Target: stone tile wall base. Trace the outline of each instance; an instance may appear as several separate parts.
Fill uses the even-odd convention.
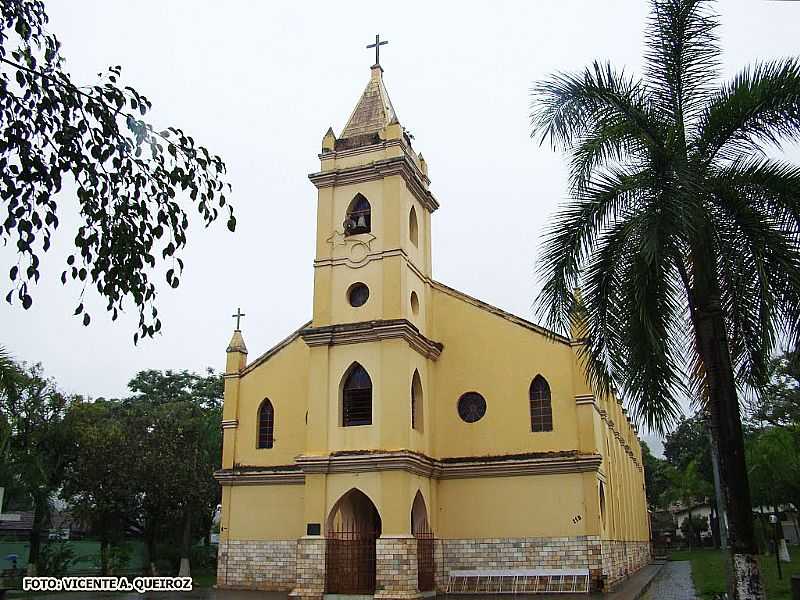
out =
[[[434,546],[436,590],[446,592],[449,571],[477,569],[589,568],[592,591],[606,590],[628,577],[651,561],[649,542],[602,540],[597,536],[542,538],[437,539]],[[325,586],[325,539],[321,537],[305,537],[298,540],[261,541],[226,541],[219,544],[217,584],[221,589],[248,589],[270,591],[289,591],[293,600],[322,600]],[[417,572],[416,539],[412,537],[381,537],[376,542],[376,600],[417,600],[422,597],[417,588]]]
[[[296,580],[296,552],[297,540],[276,540],[262,541],[230,540],[219,542],[218,553],[217,586],[224,589],[251,589],[269,591],[287,591],[293,588]]]
[[[417,540],[411,536],[400,536],[394,537],[382,536],[376,540],[376,589],[375,598],[381,600],[409,600],[421,598],[417,588],[418,582],[417,559]]]
[[[650,562],[650,547],[648,542],[626,542],[610,540],[602,540],[597,536],[579,536],[575,537],[535,538],[450,539],[438,541],[435,549],[436,569],[436,587],[439,592],[446,591],[449,571],[454,570],[491,569],[530,569],[589,568],[590,586],[592,591],[604,590],[633,573]]]
[[[642,541],[630,541],[602,540],[603,573],[605,581],[605,589],[615,585],[630,576],[651,561],[650,542]]]
[[[325,586],[325,538],[308,536],[298,539],[296,543],[296,569],[297,575],[295,584],[289,596],[300,600],[321,600]]]

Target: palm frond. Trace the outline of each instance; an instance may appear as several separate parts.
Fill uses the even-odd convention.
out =
[[[626,398],[634,420],[646,424],[651,430],[663,432],[669,428],[681,414],[678,398],[683,394],[685,374],[682,365],[682,343],[685,337],[678,326],[685,308],[685,301],[675,275],[671,257],[674,253],[671,237],[665,233],[672,229],[669,222],[674,216],[656,202],[650,202],[636,216],[626,215],[617,231],[601,237],[592,262],[587,266],[585,283],[587,312],[590,317],[596,353],[605,344],[614,379]],[[613,241],[619,235],[620,244]]]
[[[579,276],[584,262],[591,251],[593,241],[598,234],[614,220],[619,212],[636,201],[635,197],[641,190],[646,173],[612,168],[608,173],[601,173],[583,189],[573,202],[556,214],[545,236],[538,268],[538,274],[544,283],[535,303],[539,315],[551,329],[560,332],[568,331],[574,310],[573,290],[579,285]]]
[[[4,347],[0,346],[0,397],[7,397],[15,394],[18,388],[20,377],[20,372],[10,353]]]
[[[645,71],[647,84],[652,92],[654,101],[664,120],[669,120],[680,138],[702,111],[713,89],[713,82],[717,75],[719,62],[719,49],[715,31],[718,25],[716,17],[709,9],[711,2],[707,0],[651,0],[652,9],[646,33]]]
[[[586,69],[580,74],[559,73],[535,85],[531,91],[531,137],[539,137],[540,144],[549,139],[554,149],[570,149],[577,140],[597,129],[599,125],[608,127],[622,123],[627,124],[627,131],[632,132],[653,147],[662,143],[657,123],[653,123],[647,110],[646,95],[641,83],[616,70],[608,63],[595,62],[592,67]]]
[[[800,295],[800,250],[798,208],[800,169],[776,161],[754,159],[743,163],[736,163],[720,170],[709,181],[715,213],[714,221],[717,238],[721,289],[723,293],[724,308],[729,324],[730,349],[739,369],[739,380],[757,388],[766,382],[770,357],[776,346],[781,327],[788,325],[790,330],[797,327],[795,316]]]
[[[708,164],[718,156],[724,160],[734,160],[754,153],[763,154],[764,145],[780,146],[785,142],[800,141],[800,58],[788,58],[781,60],[758,63],[741,71],[712,97],[700,120],[700,135],[696,144],[696,152],[700,162]]]

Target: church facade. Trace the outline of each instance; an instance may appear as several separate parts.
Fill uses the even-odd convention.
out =
[[[578,360],[579,341],[560,336],[433,280],[431,268],[431,219],[439,204],[430,191],[427,165],[399,122],[376,63],[367,86],[339,138],[329,129],[322,142],[320,170],[309,177],[318,190],[313,316],[278,345],[250,361],[241,331],[236,330],[227,350],[223,420],[224,440],[222,469],[215,474],[223,489],[218,569],[218,587],[292,591],[292,596],[318,598],[327,593],[373,595],[377,598],[417,598],[446,588],[450,574],[458,570],[587,569],[593,589],[606,589],[650,561],[649,530],[641,452],[637,433],[617,399],[594,394]]]

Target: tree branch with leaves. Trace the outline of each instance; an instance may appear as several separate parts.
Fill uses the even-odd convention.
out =
[[[210,226],[224,212],[229,230],[234,231],[237,222],[227,198],[230,189],[223,160],[206,149],[180,128],[168,127],[159,131],[143,119],[153,107],[149,99],[121,81],[121,66],[110,67],[94,85],[77,85],[66,70],[58,39],[46,29],[48,19],[42,0],[0,0],[0,219],[0,242],[16,249],[17,261],[10,271],[11,289],[5,297],[10,304],[18,300],[26,310],[33,304],[32,285],[39,281],[41,260],[50,247],[59,223],[59,193],[67,179],[75,186],[81,222],[74,238],[75,250],[68,257],[60,281],[77,280],[82,287],[75,312],[87,326],[91,318],[83,301],[86,291],[92,288],[104,301],[113,321],[130,301],[140,314],[135,340],[152,336],[162,328],[156,305],[157,289],[151,274],[158,264],[165,264],[167,285],[178,288],[184,267],[181,251],[186,245],[189,220],[184,205],[193,202],[205,226]]]

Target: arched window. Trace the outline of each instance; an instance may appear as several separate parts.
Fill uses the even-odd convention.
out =
[[[264,399],[258,411],[258,432],[257,447],[267,449],[273,447],[274,439],[274,409],[269,399]]]
[[[419,373],[415,370],[412,380],[411,389],[411,418],[412,428],[419,431],[423,431],[423,392]]]
[[[417,215],[414,207],[412,206],[409,216],[409,232],[410,240],[416,247],[418,244],[418,224]]]
[[[529,393],[530,399],[531,429],[534,432],[553,431],[553,422],[551,402],[551,394],[549,386],[545,379],[541,375],[537,375],[531,384]]]
[[[365,369],[356,362],[349,371],[344,382],[342,396],[342,426],[372,425],[371,411],[372,389],[371,379]]]
[[[371,207],[369,201],[360,193],[354,197],[349,206],[345,220],[343,224],[345,235],[351,235],[371,232]]]
[[[604,527],[606,526],[606,504],[604,486],[601,481],[599,484],[599,500],[600,510],[601,522]]]

